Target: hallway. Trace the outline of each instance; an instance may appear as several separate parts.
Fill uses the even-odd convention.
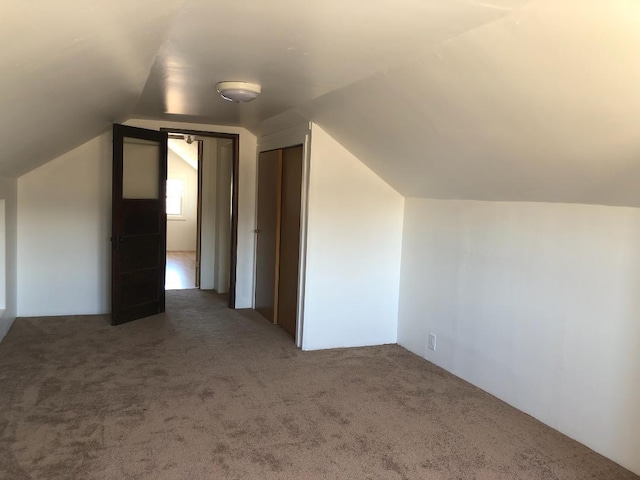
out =
[[[196,258],[196,251],[166,251],[166,267],[165,290],[172,290],[191,289],[196,288],[195,282],[196,268],[195,270]]]

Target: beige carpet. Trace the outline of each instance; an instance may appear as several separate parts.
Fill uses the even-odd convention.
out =
[[[397,346],[311,352],[298,351],[286,333],[251,314],[229,311],[216,295],[194,290],[168,292],[167,314],[117,327],[109,326],[107,317],[70,317],[18,320],[0,347],[0,479],[492,479],[636,479],[640,478],[553,430]]]

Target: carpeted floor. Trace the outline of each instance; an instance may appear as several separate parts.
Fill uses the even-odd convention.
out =
[[[399,347],[387,346],[312,352],[298,351],[287,334],[251,313],[229,311],[217,295],[195,290],[168,292],[166,314],[112,328],[107,317],[67,317],[18,320],[0,346],[0,479],[337,479],[635,479],[639,478],[590,450]]]

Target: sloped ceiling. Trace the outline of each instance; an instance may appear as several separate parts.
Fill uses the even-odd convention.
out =
[[[316,99],[302,114],[312,117],[405,196],[491,200],[544,201],[640,206],[640,2],[612,1],[537,1],[505,18],[438,45],[425,56]]]
[[[0,137],[0,176],[19,176],[105,131],[111,122],[125,119],[132,114],[156,55],[164,40],[173,18],[183,2],[167,0],[125,0],[91,1],[63,0],[52,2],[36,2],[16,0],[0,0]]]
[[[174,153],[193,169],[197,171],[198,165],[198,143],[196,142],[190,144],[181,139],[168,138],[168,149]]]
[[[640,206],[640,50],[640,2],[617,0],[320,0],[296,1],[136,0],[33,2],[0,1],[0,38],[6,47],[0,53],[0,96],[3,105],[0,120],[0,175],[18,176],[108,129],[110,124],[133,116],[243,126],[260,135],[305,120],[314,120],[405,196],[499,200],[555,201]],[[215,94],[215,83],[222,80],[259,81],[264,93],[253,103],[242,105],[226,103]]]

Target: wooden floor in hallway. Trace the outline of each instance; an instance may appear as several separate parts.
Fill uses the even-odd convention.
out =
[[[195,267],[196,263],[196,251],[166,251],[166,266],[165,289],[170,290],[192,289],[196,287],[195,282],[196,271]]]

